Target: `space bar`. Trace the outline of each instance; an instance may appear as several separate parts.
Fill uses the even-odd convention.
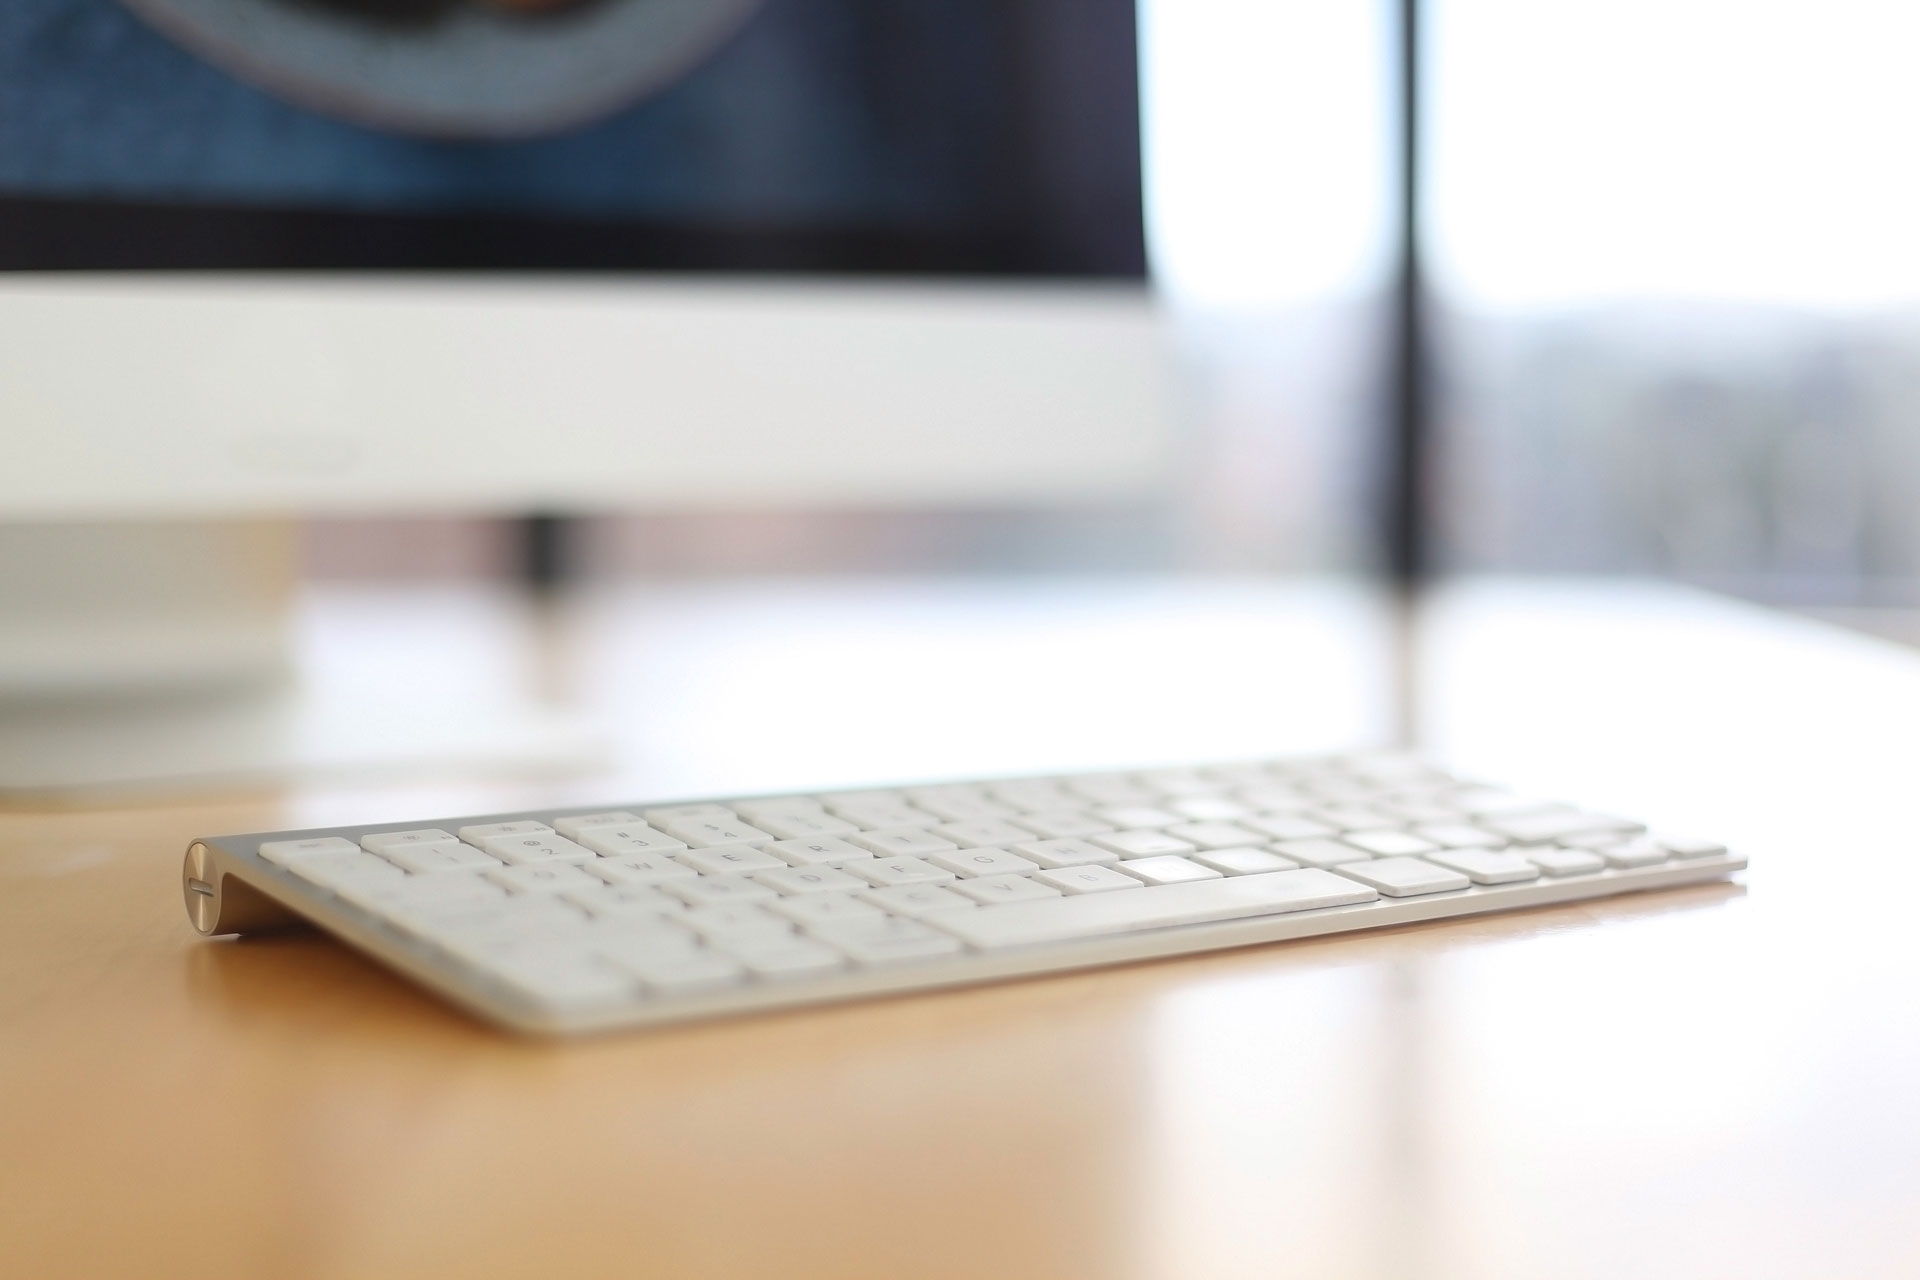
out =
[[[975,910],[933,913],[923,919],[978,948],[994,949],[1368,902],[1379,897],[1374,889],[1321,869],[1302,869],[1162,886],[1155,886],[981,907]]]

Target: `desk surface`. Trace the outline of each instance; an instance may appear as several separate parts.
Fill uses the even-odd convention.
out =
[[[1454,591],[1427,631],[1425,718],[1438,753],[1459,765],[1738,841],[1754,859],[1745,882],[575,1044],[522,1043],[484,1030],[318,935],[208,944],[189,932],[177,897],[177,859],[189,836],[328,816],[437,813],[446,793],[306,791],[153,808],[0,815],[0,1266],[10,1276],[489,1276],[1160,1277],[1911,1277],[1920,1274],[1920,935],[1911,918],[1920,832],[1910,812],[1920,721],[1920,659],[1887,645],[1692,596],[1636,589],[1503,586]],[[1168,654],[1167,619],[1187,609],[1201,632],[1174,636],[1195,661],[1141,697],[1150,709],[1199,686],[1228,705],[1227,756],[1262,732],[1282,748],[1378,729],[1379,697],[1303,655],[1369,652],[1364,613],[1336,590],[1232,585],[1102,588],[1009,614],[978,589],[880,586],[853,589],[869,610],[932,618],[940,646],[966,616],[973,650],[1025,651],[1089,623],[1114,638],[1107,665]],[[1067,644],[1021,685],[1003,664],[968,712],[943,707],[924,748],[843,747],[822,766],[891,774],[963,768],[1037,698],[1082,698]],[[1208,725],[1113,716],[1097,732],[1022,734],[1023,766],[1052,751],[1060,766],[1185,755]],[[727,772],[726,733],[689,720],[676,764],[649,775],[677,726],[663,709],[595,792],[604,800]],[[793,628],[764,627],[760,668],[737,637],[756,604],[703,596],[739,680],[777,691]],[[911,671],[914,640],[852,626],[834,653]],[[868,742],[900,700],[846,686],[846,742]],[[700,689],[699,664],[653,636],[651,688]],[[604,610],[597,652],[614,652],[645,607]],[[617,697],[608,670],[576,657],[576,688]],[[1244,717],[1292,704],[1301,714],[1264,731]],[[845,595],[808,607],[852,618]]]

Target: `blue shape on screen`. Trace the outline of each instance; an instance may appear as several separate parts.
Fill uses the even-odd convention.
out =
[[[996,79],[992,34],[979,19],[979,0],[892,0],[889,21],[917,49],[937,49],[938,59],[914,58],[910,78],[890,71],[878,86],[870,51],[875,7],[852,0],[774,0],[734,38],[678,84],[634,107],[561,135],[515,141],[444,141],[386,133],[317,114],[244,83],[175,45],[111,0],[0,0],[0,194],[433,213],[486,212],[701,221],[745,226],[845,223],[939,226],[980,217],[991,203]]]

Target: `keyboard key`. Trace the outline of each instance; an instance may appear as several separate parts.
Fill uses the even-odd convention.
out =
[[[1363,851],[1339,841],[1326,839],[1280,841],[1273,846],[1274,851],[1304,866],[1325,868],[1347,863],[1367,860],[1371,856]]]
[[[604,887],[601,881],[575,865],[564,863],[502,866],[488,873],[488,878],[516,894],[555,893],[569,889],[597,890]]]
[[[1036,813],[1028,813],[1009,819],[1010,823],[1045,838],[1076,838],[1106,833],[1114,830],[1110,825],[1084,812],[1076,810],[1056,810]]]
[[[594,887],[569,889],[562,894],[567,902],[580,907],[596,917],[655,917],[679,914],[686,909],[683,903],[647,885],[616,885],[598,884]]]
[[[1168,827],[1182,823],[1184,819],[1179,815],[1157,807],[1143,806],[1106,807],[1093,810],[1093,816],[1116,830],[1123,831],[1148,830]]]
[[[1638,824],[1608,815],[1591,813],[1565,808],[1557,808],[1537,812],[1486,817],[1477,824],[1513,840],[1527,843],[1552,841],[1563,837],[1602,831],[1637,831],[1643,828]]]
[[[644,926],[637,925],[613,929],[600,928],[587,936],[587,948],[591,953],[623,966],[637,959],[697,953],[703,949],[702,941],[695,933],[663,920],[658,920]]]
[[[1057,839],[1014,845],[1011,851],[1042,866],[1051,868],[1095,864],[1111,864],[1120,861],[1117,853],[1081,839]]]
[[[396,878],[382,876],[346,879],[329,886],[336,896],[388,920],[415,910],[442,911],[503,901],[507,896],[506,890],[471,873],[444,873],[431,875],[408,875]]]
[[[1243,804],[1223,797],[1214,796],[1183,799],[1170,802],[1164,807],[1190,821],[1207,823],[1229,821],[1252,815],[1253,811]]]
[[[379,882],[370,884],[371,892],[361,892],[361,886],[348,884],[335,889],[338,895],[398,927],[411,930],[412,920],[502,904],[509,898],[506,890],[478,876],[441,875],[429,877],[410,877],[404,882]],[[421,891],[420,886],[431,886],[432,892]]]
[[[989,796],[983,787],[967,785],[907,789],[905,797],[917,807],[942,819],[952,822],[978,821],[1003,819],[1015,811]]]
[[[428,828],[398,831],[370,833],[362,835],[359,843],[366,851],[385,856],[404,848],[440,846],[460,847],[460,841],[453,834],[437,828]]]
[[[616,858],[633,854],[656,853],[676,853],[688,849],[686,843],[644,824],[628,824],[616,827],[590,830],[581,833],[577,842],[605,857]]]
[[[1516,814],[1544,811],[1565,811],[1566,806],[1535,797],[1525,796],[1501,789],[1480,786],[1460,788],[1444,794],[1443,802],[1464,814],[1477,815]]]
[[[553,832],[527,834],[521,833],[488,837],[478,840],[480,847],[504,861],[515,865],[528,865],[546,862],[589,862],[596,856],[592,851]]]
[[[1353,878],[1391,897],[1416,896],[1467,888],[1470,883],[1469,876],[1412,857],[1395,857],[1342,864],[1336,868],[1339,874]]]
[[[788,864],[772,853],[745,846],[731,846],[688,852],[676,856],[675,861],[708,875],[743,875],[764,870],[788,868]]]
[[[1422,838],[1445,848],[1500,847],[1508,843],[1507,839],[1477,826],[1454,822],[1442,822],[1417,826],[1413,832]]]
[[[675,922],[682,917],[677,914],[651,915],[634,913],[597,916],[583,939],[590,947],[617,945],[637,950],[657,950],[680,951],[697,950],[702,944],[699,935]],[[580,935],[574,935],[574,941],[581,941]]]
[[[1649,839],[1636,839],[1625,843],[1607,846],[1594,851],[1614,868],[1627,869],[1656,865],[1667,861],[1671,856],[1668,850],[1656,842]]]
[[[1230,790],[1271,784],[1274,776],[1267,765],[1261,762],[1244,762],[1206,766],[1197,772],[1220,787]]]
[[[1228,875],[1260,874],[1297,868],[1301,864],[1264,849],[1247,847],[1204,851],[1190,855],[1193,861]]]
[[[817,976],[844,968],[847,960],[837,951],[820,942],[798,937],[779,939],[731,939],[715,943],[714,950],[737,961],[753,976],[770,980],[791,979]]]
[[[715,802],[704,802],[691,804],[651,807],[643,810],[644,821],[657,826],[668,821],[694,821],[704,820],[733,821],[737,815],[728,806]]]
[[[502,902],[508,897],[507,890],[475,870],[421,875],[409,875],[398,878],[381,877],[363,882],[377,888],[377,897],[409,909],[453,909],[460,906]],[[344,896],[349,884],[343,884],[340,888]]]
[[[753,904],[731,906],[706,906],[689,909],[673,921],[674,925],[690,928],[710,941],[725,938],[774,936],[781,939],[793,933],[792,921],[770,913]]]
[[[625,810],[592,813],[558,818],[553,823],[554,829],[564,836],[579,841],[584,832],[601,829],[645,825],[641,815]]]
[[[962,848],[989,848],[1004,847],[1030,840],[1033,834],[1000,819],[981,819],[943,824],[932,829],[935,834],[948,840]]]
[[[1597,872],[1606,868],[1606,860],[1591,851],[1544,846],[1524,849],[1521,854],[1550,877],[1559,877]]]
[[[653,822],[656,827],[698,849],[730,845],[758,845],[772,843],[776,836],[732,817],[696,816]]]
[[[1027,814],[1078,808],[1079,801],[1056,781],[1040,779],[1023,779],[990,784],[985,789],[995,799],[1018,813]]]
[[[261,858],[276,865],[287,866],[303,858],[327,854],[347,854],[363,852],[353,841],[338,837],[318,837],[305,839],[262,842],[256,851]]]
[[[1092,837],[1092,842],[1119,854],[1124,858],[1146,857],[1194,852],[1195,846],[1191,843],[1157,831],[1127,831]]]
[[[896,857],[844,864],[844,869],[875,887],[889,887],[900,885],[947,883],[955,879],[954,873],[914,857]]]
[[[951,885],[952,890],[983,904],[1020,901],[1036,898],[1060,896],[1060,890],[1024,875],[1015,874],[960,880]]]
[[[486,840],[494,838],[521,836],[534,836],[552,834],[554,830],[543,823],[523,820],[463,826],[458,829],[458,835],[463,841],[483,847]]]
[[[929,826],[937,821],[934,815],[908,805],[902,801],[883,801],[885,802],[830,804],[829,808],[838,816],[856,825],[865,831],[878,831]]]
[[[1251,809],[1264,814],[1275,815],[1296,814],[1312,806],[1312,800],[1301,792],[1291,788],[1271,786],[1245,788],[1234,793],[1234,797]]]
[[[1679,837],[1660,836],[1655,838],[1657,843],[1675,858],[1692,860],[1700,858],[1717,857],[1726,854],[1727,847],[1717,842]]]
[[[813,839],[779,841],[764,847],[795,867],[820,866],[838,866],[849,861],[871,859],[871,852],[836,838],[819,838]]]
[[[735,905],[766,901],[776,897],[775,890],[740,877],[699,876],[694,878],[660,882],[662,891],[692,906]]]
[[[1342,832],[1363,831],[1392,827],[1395,821],[1391,816],[1372,809],[1358,807],[1337,806],[1315,808],[1305,811],[1303,816]]]
[[[1155,807],[1161,798],[1161,793],[1151,788],[1144,786],[1124,775],[1096,775],[1065,780],[1066,789],[1085,800],[1102,807]]]
[[[1314,839],[1328,838],[1338,834],[1334,828],[1293,814],[1279,814],[1269,813],[1242,819],[1238,825],[1257,831],[1275,840]]]
[[[908,885],[888,888],[872,888],[861,890],[859,897],[894,914],[911,918],[918,918],[938,912],[960,909],[973,909],[976,904],[972,899],[938,885]]]
[[[631,976],[590,956],[567,955],[556,956],[535,954],[503,955],[490,966],[493,973],[510,986],[542,1003],[574,1009],[623,1004],[633,998],[636,985]]]
[[[1526,881],[1538,878],[1541,869],[1529,860],[1514,854],[1484,849],[1433,852],[1426,855],[1426,861],[1465,874],[1476,884],[1488,885]]]
[[[1137,780],[1143,785],[1165,797],[1186,797],[1212,795],[1222,790],[1221,784],[1199,771],[1191,769],[1164,769],[1137,774]]]
[[[737,815],[756,825],[761,825],[761,818],[778,815],[800,815],[827,816],[827,811],[820,801],[811,797],[799,796],[768,797],[739,801],[731,806]]]
[[[1182,823],[1166,829],[1166,834],[1184,840],[1202,849],[1242,847],[1259,843],[1262,836],[1239,826],[1223,822]]]
[[[783,895],[794,895],[829,892],[852,892],[867,887],[865,882],[844,872],[828,866],[786,867],[758,872],[753,877],[756,882],[768,886]]]
[[[1128,860],[1119,864],[1118,870],[1149,885],[1165,885],[1220,878],[1221,872],[1185,858],[1171,855]]]
[[[848,837],[850,842],[870,851],[880,858],[920,855],[957,848],[955,842],[924,829],[911,828],[864,832]]]
[[[551,895],[509,897],[497,903],[439,911],[413,907],[403,916],[410,929],[461,955],[482,959],[496,950],[556,939],[585,937],[590,921],[584,911]]]
[[[435,844],[426,843],[388,846],[383,853],[388,860],[411,872],[425,874],[459,871],[487,870],[501,866],[500,860],[469,845],[455,842]]]
[[[1423,855],[1433,851],[1438,847],[1431,842],[1401,831],[1387,830],[1350,832],[1342,837],[1345,842],[1376,856],[1406,856]]]
[[[295,875],[326,887],[378,879],[397,882],[406,878],[407,873],[394,864],[347,843],[345,851],[302,854],[287,862],[287,869]]]
[[[964,878],[1006,875],[1025,875],[1041,869],[1039,864],[1024,857],[998,849],[968,848],[929,855],[927,861],[934,865],[954,872]]]
[[[1630,830],[1610,829],[1560,837],[1552,842],[1565,847],[1594,850],[1626,842],[1636,837],[1634,832]]]
[[[895,805],[905,803],[904,795],[900,790],[892,788],[868,788],[859,790],[824,793],[812,798],[830,809],[837,809],[843,806],[857,807],[871,805]]]
[[[699,874],[691,868],[681,865],[665,852],[596,860],[582,865],[587,872],[614,885],[650,885],[665,881],[694,878]]]
[[[854,824],[826,813],[784,812],[762,812],[757,818],[756,826],[783,840],[845,836],[861,830]]]
[[[961,951],[961,945],[954,937],[917,921],[893,916],[880,915],[870,918],[853,918],[815,922],[807,926],[809,934],[864,964],[876,965],[949,955]],[[976,915],[978,911],[939,912],[933,919],[954,920]]]
[[[601,950],[607,960],[640,980],[649,993],[662,996],[676,996],[724,989],[737,984],[744,976],[744,966],[732,958],[710,950],[676,952],[663,950],[624,951],[614,947]]]
[[[1389,802],[1378,803],[1374,806],[1401,824],[1443,824],[1457,822],[1460,816],[1447,806],[1396,799]]]
[[[1108,866],[1098,865],[1085,865],[1041,870],[1033,878],[1038,882],[1060,889],[1064,894],[1077,895],[1139,888],[1142,882]]]
[[[766,910],[791,920],[804,927],[816,922],[853,918],[870,918],[884,915],[883,909],[840,892],[784,898],[766,904]]]
[[[994,949],[1360,903],[1377,898],[1374,889],[1319,869],[1298,870],[1155,887],[1137,887],[1129,893],[1101,893],[983,907],[975,911],[930,917],[932,922],[979,948]]]

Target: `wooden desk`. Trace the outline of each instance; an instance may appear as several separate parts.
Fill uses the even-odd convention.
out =
[[[1223,1280],[1238,1277],[1913,1277],[1920,1274],[1920,824],[1913,818],[1920,660],[1893,647],[1687,596],[1623,589],[1492,587],[1454,593],[1430,631],[1428,718],[1440,751],[1466,767],[1500,771],[1738,840],[1755,859],[1747,882],[586,1043],[528,1044],[485,1031],[317,935],[207,944],[187,929],[176,885],[178,854],[194,833],[269,827],[331,805],[403,813],[415,797],[297,794],[134,810],[0,815],[0,1273],[12,1277],[1010,1277]],[[1244,583],[1248,612],[1327,610],[1327,600]]]

